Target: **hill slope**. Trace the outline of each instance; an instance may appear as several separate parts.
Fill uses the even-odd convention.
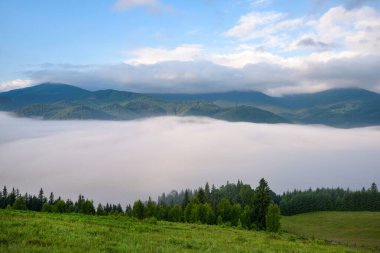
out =
[[[282,219],[282,226],[285,231],[303,236],[313,237],[351,246],[368,248],[378,252],[380,249],[380,212],[316,212],[289,216],[284,216]]]
[[[123,216],[96,216],[73,214],[59,214],[26,212],[7,210],[0,210],[0,252],[129,252],[266,252],[346,252],[350,249],[340,246],[328,245],[322,241],[300,238],[289,234],[275,235],[266,233],[204,225],[149,221],[139,221]]]

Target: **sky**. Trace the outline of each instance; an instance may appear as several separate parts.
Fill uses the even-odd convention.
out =
[[[48,195],[52,190],[56,195],[75,200],[80,193],[97,202],[133,203],[136,199],[146,200],[150,195],[155,201],[162,192],[185,189],[196,189],[208,182],[218,187],[228,181],[236,183],[239,179],[255,188],[259,181],[263,177],[267,180],[271,189],[279,194],[288,190],[324,187],[338,187],[354,189],[368,188],[374,182],[379,185],[380,177],[378,166],[380,162],[380,127],[345,129],[306,125],[237,123],[214,120],[209,118],[181,117],[162,117],[133,121],[46,121],[13,117],[6,113],[0,112],[0,187],[17,188],[22,192],[37,194],[41,186]]]
[[[185,1],[163,0],[76,0],[54,1],[22,0],[1,0],[0,5],[0,92],[44,82],[58,82],[76,85],[90,90],[105,89],[115,89],[142,92],[183,92],[187,93],[238,90],[257,90],[276,96],[345,87],[358,87],[380,92],[380,0],[286,0],[199,0]]]

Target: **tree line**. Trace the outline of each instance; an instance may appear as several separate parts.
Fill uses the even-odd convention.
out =
[[[237,184],[227,182],[227,184],[217,188],[213,184],[211,188],[207,182],[205,186],[193,191],[188,189],[180,192],[173,191],[167,195],[163,194],[159,197],[157,202],[150,198],[144,202],[140,200],[135,201],[132,206],[128,205],[123,209],[120,204],[98,204],[97,208],[94,207],[93,201],[86,199],[80,194],[78,200],[74,202],[69,199],[65,201],[59,197],[55,200],[53,192],[47,199],[42,189],[37,196],[27,194],[21,195],[18,190],[13,189],[8,194],[6,186],[0,194],[0,208],[11,208],[21,210],[29,210],[47,212],[95,214],[98,215],[119,214],[123,214],[134,217],[138,219],[145,219],[145,218],[178,222],[209,224],[216,224],[226,226],[233,226],[246,229],[265,230],[276,232],[280,229],[280,210],[277,204],[279,199],[270,189],[265,179],[261,179],[258,186],[253,190],[250,185],[238,180]]]
[[[380,193],[375,182],[368,189],[364,188],[358,191],[345,190],[341,188],[323,188],[314,190],[310,189],[305,191],[296,190],[279,195],[271,191],[265,179],[261,179],[258,185],[255,189],[239,180],[236,184],[228,182],[217,189],[213,184],[210,188],[208,183],[203,187],[193,190],[187,189],[179,192],[175,191],[159,196],[157,201],[153,201],[150,197],[147,201],[136,200],[132,205],[127,205],[124,210],[120,204],[109,204],[103,205],[99,203],[95,208],[92,200],[86,199],[81,194],[75,202],[69,199],[65,201],[60,197],[56,198],[52,192],[49,197],[45,197],[42,187],[37,196],[28,194],[21,195],[18,189],[12,189],[9,193],[5,185],[0,194],[0,208],[11,208],[21,210],[64,213],[79,213],[97,215],[124,214],[139,219],[153,219],[177,222],[212,224],[259,230],[278,231],[280,227],[280,215],[291,215],[308,212],[321,211],[380,211]]]
[[[281,197],[280,203],[281,215],[293,215],[301,213],[320,211],[380,211],[380,193],[375,182],[367,189],[363,188],[358,191],[351,191],[350,189],[334,188],[318,188],[315,190],[309,189],[305,191],[295,190],[292,192],[286,192]]]

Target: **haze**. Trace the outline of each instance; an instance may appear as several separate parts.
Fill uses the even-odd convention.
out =
[[[194,189],[208,182],[217,186],[240,179],[244,182],[256,186],[261,177],[265,177],[274,191],[278,193],[288,190],[321,187],[348,187],[359,190],[362,186],[368,187],[372,182],[380,183],[380,176],[377,170],[380,163],[380,129],[376,127],[344,130],[318,126],[251,124],[253,123],[232,123],[202,118],[161,117],[135,121],[114,122],[110,121],[46,121],[13,117],[5,113],[0,113],[0,184],[19,188],[21,192],[36,193],[42,186],[47,194],[51,191],[65,198],[76,199],[78,194],[83,194],[87,197],[103,203],[110,202],[130,203],[138,198],[147,199],[149,195],[155,199],[159,194],[175,189],[187,188]]]

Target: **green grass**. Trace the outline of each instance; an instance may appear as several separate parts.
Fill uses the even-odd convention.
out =
[[[214,226],[150,221],[139,221],[123,216],[110,216],[104,217],[75,214],[58,214],[27,212],[8,210],[0,210],[0,252],[367,252],[363,249],[354,249],[336,245],[330,245],[324,241],[297,236],[285,233],[281,235]]]
[[[347,245],[351,247],[355,247],[371,249],[380,253],[380,212],[316,212],[284,217],[282,219],[282,226],[285,231],[296,234],[300,236],[314,237],[320,239],[327,240],[336,243]]]

